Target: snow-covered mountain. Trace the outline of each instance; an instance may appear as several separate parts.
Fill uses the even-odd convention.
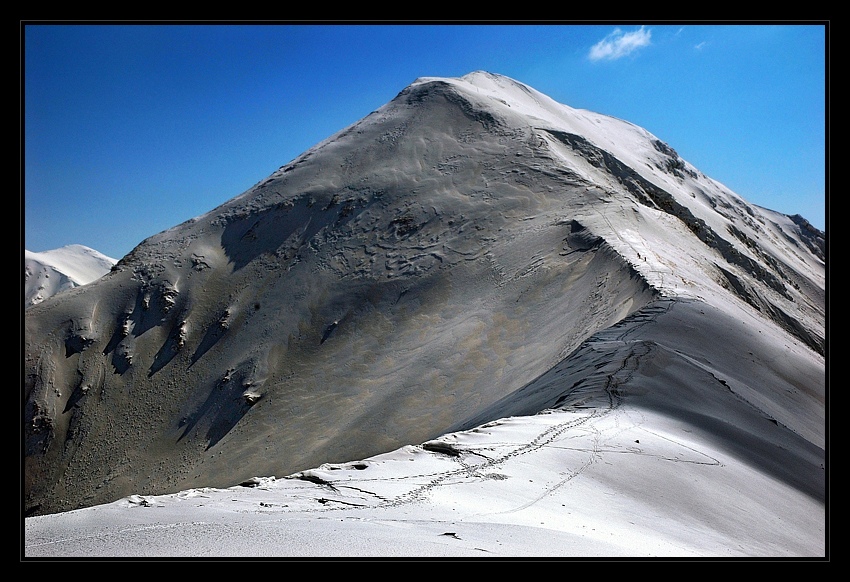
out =
[[[72,294],[60,294],[26,310],[25,396],[25,509],[32,516],[108,503],[133,494],[164,495],[199,488],[230,487],[258,476],[299,475],[319,488],[331,482],[340,464],[432,441],[423,451],[469,459],[445,444],[446,439],[484,438],[477,427],[554,410],[591,418],[562,424],[537,444],[581,435],[603,418],[663,433],[658,417],[692,434],[704,447],[735,456],[734,470],[701,476],[708,488],[747,474],[756,483],[779,482],[815,522],[825,500],[825,235],[801,219],[755,206],[705,175],[651,133],[625,121],[560,104],[518,81],[482,71],[459,78],[419,78],[387,104],[319,144],[222,206],[143,241],[104,277]],[[613,492],[631,490],[647,477],[634,464],[603,475]],[[699,505],[698,489],[676,481],[674,471],[666,481],[652,480],[663,495]],[[808,521],[783,539],[803,536],[807,553],[823,534]],[[748,488],[732,506],[747,505],[759,492]],[[629,444],[610,438],[607,445],[619,450]]]
[[[74,244],[43,252],[32,252],[25,249],[24,262],[24,309],[36,304],[62,291],[90,283],[107,273],[117,261],[89,247]]]

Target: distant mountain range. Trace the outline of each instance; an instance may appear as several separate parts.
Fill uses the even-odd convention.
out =
[[[24,309],[30,307],[62,291],[90,283],[107,273],[117,261],[89,247],[74,244],[43,252],[32,252],[25,249],[24,260]]]

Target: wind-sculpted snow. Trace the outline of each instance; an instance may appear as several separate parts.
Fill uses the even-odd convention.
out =
[[[750,205],[682,160],[669,145],[627,122],[563,106],[513,80],[480,72],[458,79],[418,79],[389,103],[290,162],[251,189],[210,212],[144,240],[106,276],[76,293],[48,299],[26,311],[24,411],[26,507],[29,514],[46,514],[114,501],[142,491],[154,496],[200,487],[229,487],[256,476],[290,475],[322,465],[372,457],[412,443],[428,443],[453,429],[554,408],[610,409],[620,398],[673,415],[697,414],[686,405],[662,410],[665,390],[689,389],[688,374],[716,375],[717,394],[693,396],[711,399],[724,423],[762,414],[770,426],[757,438],[766,448],[776,443],[813,463],[822,455],[824,320],[824,265],[802,223]],[[663,323],[685,309],[684,325],[697,326],[699,305],[709,314],[701,344],[686,350],[642,334],[661,328],[672,338],[691,332]],[[817,497],[823,480],[787,475],[779,464],[742,450],[746,461]],[[712,365],[706,346],[730,344],[753,356],[736,369]],[[782,371],[768,338],[792,349],[799,366]],[[664,387],[641,379],[664,371],[665,361],[676,371]],[[719,428],[709,438],[731,447],[734,431]],[[629,327],[640,317],[658,318],[658,325]]]
[[[764,322],[745,314],[745,321],[693,300],[662,300],[649,305],[615,325],[590,337],[581,347],[546,373],[455,428],[467,429],[508,416],[532,415],[547,409],[577,410],[618,407],[624,400],[639,408],[649,408],[677,419],[701,424],[706,436],[755,467],[823,502],[825,498],[825,477],[823,469],[826,435],[822,393],[811,388],[820,385],[823,370],[802,345],[776,347]],[[774,447],[782,447],[787,463],[776,463],[767,452]],[[719,419],[711,423],[690,419],[697,416]]]

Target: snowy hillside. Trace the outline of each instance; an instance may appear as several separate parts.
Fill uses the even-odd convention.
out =
[[[27,548],[32,555],[133,555],[154,549],[164,555],[408,555],[533,555],[816,556],[823,553],[827,473],[825,235],[804,220],[754,206],[682,159],[671,146],[629,122],[561,105],[516,80],[480,71],[458,78],[419,78],[383,107],[311,148],[229,202],[143,241],[100,280],[26,310],[24,411]]]
[[[25,249],[24,264],[24,309],[30,307],[62,291],[90,283],[107,273],[117,261],[93,249],[80,245],[69,245],[58,249],[41,252],[32,252]]]

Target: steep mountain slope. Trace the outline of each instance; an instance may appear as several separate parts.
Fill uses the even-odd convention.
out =
[[[89,283],[106,274],[117,261],[93,249],[80,245],[69,245],[56,249],[38,253],[25,250],[24,261],[24,310],[59,292]]]
[[[525,85],[501,76],[477,72],[458,79],[422,78],[366,118],[315,146],[243,194],[204,215],[145,240],[98,282],[27,309],[24,401],[26,509],[34,515],[108,502],[134,492],[165,493],[201,486],[227,487],[253,476],[289,474],[325,463],[364,458],[511,411],[532,413],[554,405],[578,405],[575,389],[614,359],[576,360],[594,335],[611,330],[631,316],[655,318],[659,302],[686,301],[783,336],[804,366],[786,372],[764,371],[751,389],[746,374],[766,361],[756,357],[743,369],[739,391],[756,394],[741,406],[765,409],[789,431],[823,452],[825,236],[802,221],[753,206],[691,166],[652,134],[627,122],[561,105]],[[792,421],[787,398],[775,402],[768,381],[779,375],[805,395],[806,419]],[[610,406],[612,370],[585,401]],[[684,360],[706,369],[697,347]],[[729,329],[719,327],[705,341],[719,342]],[[562,373],[572,366],[584,371],[580,377]],[[724,420],[738,413],[720,406]]]

